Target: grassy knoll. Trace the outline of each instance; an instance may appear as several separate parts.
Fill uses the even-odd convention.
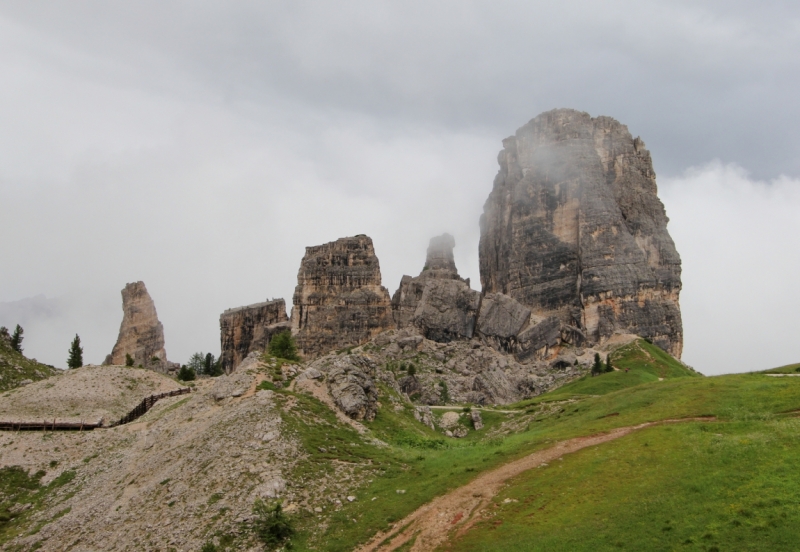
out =
[[[538,398],[532,402],[559,400],[576,396],[589,395],[600,395],[641,384],[667,379],[686,377],[696,377],[700,375],[688,368],[656,346],[641,339],[615,350],[609,357],[617,371],[594,376],[587,374],[572,382]]]

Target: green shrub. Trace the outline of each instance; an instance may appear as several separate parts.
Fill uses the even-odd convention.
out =
[[[178,379],[182,381],[192,381],[196,379],[196,372],[192,368],[182,365],[178,373]]]
[[[253,510],[255,518],[252,523],[254,532],[257,538],[270,550],[284,544],[287,549],[291,547],[289,540],[295,534],[295,530],[290,519],[283,512],[280,501],[271,507],[258,498],[254,503]]]
[[[268,350],[269,354],[275,357],[293,361],[300,361],[300,357],[298,355],[295,341],[290,331],[286,330],[273,336],[269,343]]]
[[[450,401],[449,390],[447,384],[443,381],[439,381],[440,393],[440,399],[444,405]]]
[[[218,547],[211,541],[207,541],[202,547],[200,552],[218,552]]]
[[[133,367],[134,365],[134,360],[132,356],[128,353],[126,353],[126,357],[125,364],[126,367]]]
[[[415,376],[416,372],[416,366],[412,363],[411,362],[408,366],[407,372],[409,376]]]

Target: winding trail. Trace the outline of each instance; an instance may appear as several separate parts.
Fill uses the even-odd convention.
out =
[[[714,421],[714,416],[693,418],[671,419],[618,428],[598,434],[570,439],[501,466],[494,470],[482,474],[468,484],[453,490],[422,506],[392,526],[388,532],[377,534],[371,541],[358,548],[358,552],[386,552],[395,550],[417,536],[410,552],[426,552],[434,549],[446,540],[451,530],[458,529],[459,534],[469,529],[477,519],[478,515],[501,489],[506,481],[528,470],[552,461],[566,454],[597,445],[622,437],[634,431],[655,425],[693,421]]]

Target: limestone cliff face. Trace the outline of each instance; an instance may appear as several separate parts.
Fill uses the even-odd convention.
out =
[[[127,353],[133,357],[135,366],[140,365],[163,372],[167,372],[171,365],[167,360],[164,337],[163,326],[158,319],[155,305],[146,288],[143,281],[128,283],[122,291],[123,309],[123,317],[117,341],[110,354],[106,358],[104,364],[125,365]]]
[[[419,329],[426,338],[440,342],[472,337],[480,301],[480,293],[470,288],[469,280],[462,279],[457,272],[453,254],[455,243],[453,236],[446,234],[430,239],[425,266],[418,277],[403,276],[400,286],[392,298],[392,306],[395,321],[400,328],[413,326]]]
[[[285,302],[282,298],[270,301],[226,310],[220,317],[221,345],[221,360],[222,366],[226,373],[231,373],[247,356],[251,351],[264,351],[273,335],[291,328],[286,312]]]
[[[675,356],[680,358],[683,337],[679,302],[681,262],[667,228],[668,218],[659,199],[650,154],[639,137],[634,139],[626,127],[610,117],[591,118],[587,113],[564,109],[542,113],[504,141],[499,157],[500,169],[481,218],[480,271],[484,293],[504,293],[531,308],[536,316],[553,317],[582,331],[588,340],[602,342],[618,330],[647,337]]]
[[[319,246],[307,247],[298,274],[298,281],[293,298],[291,327],[301,354],[307,357],[314,357],[333,350],[364,343],[380,332],[394,327],[388,291],[381,284],[381,272],[371,239],[363,234],[353,237],[344,238]]]

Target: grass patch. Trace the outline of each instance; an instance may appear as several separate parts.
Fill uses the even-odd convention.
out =
[[[31,475],[19,466],[0,468],[0,545],[23,533],[32,514],[52,505],[52,495],[54,491],[71,482],[75,476],[75,471],[65,471],[47,485],[41,485],[41,479],[46,474],[42,470]],[[69,507],[55,514],[54,519],[62,516],[69,512]],[[31,534],[35,533],[43,524],[31,530]]]

